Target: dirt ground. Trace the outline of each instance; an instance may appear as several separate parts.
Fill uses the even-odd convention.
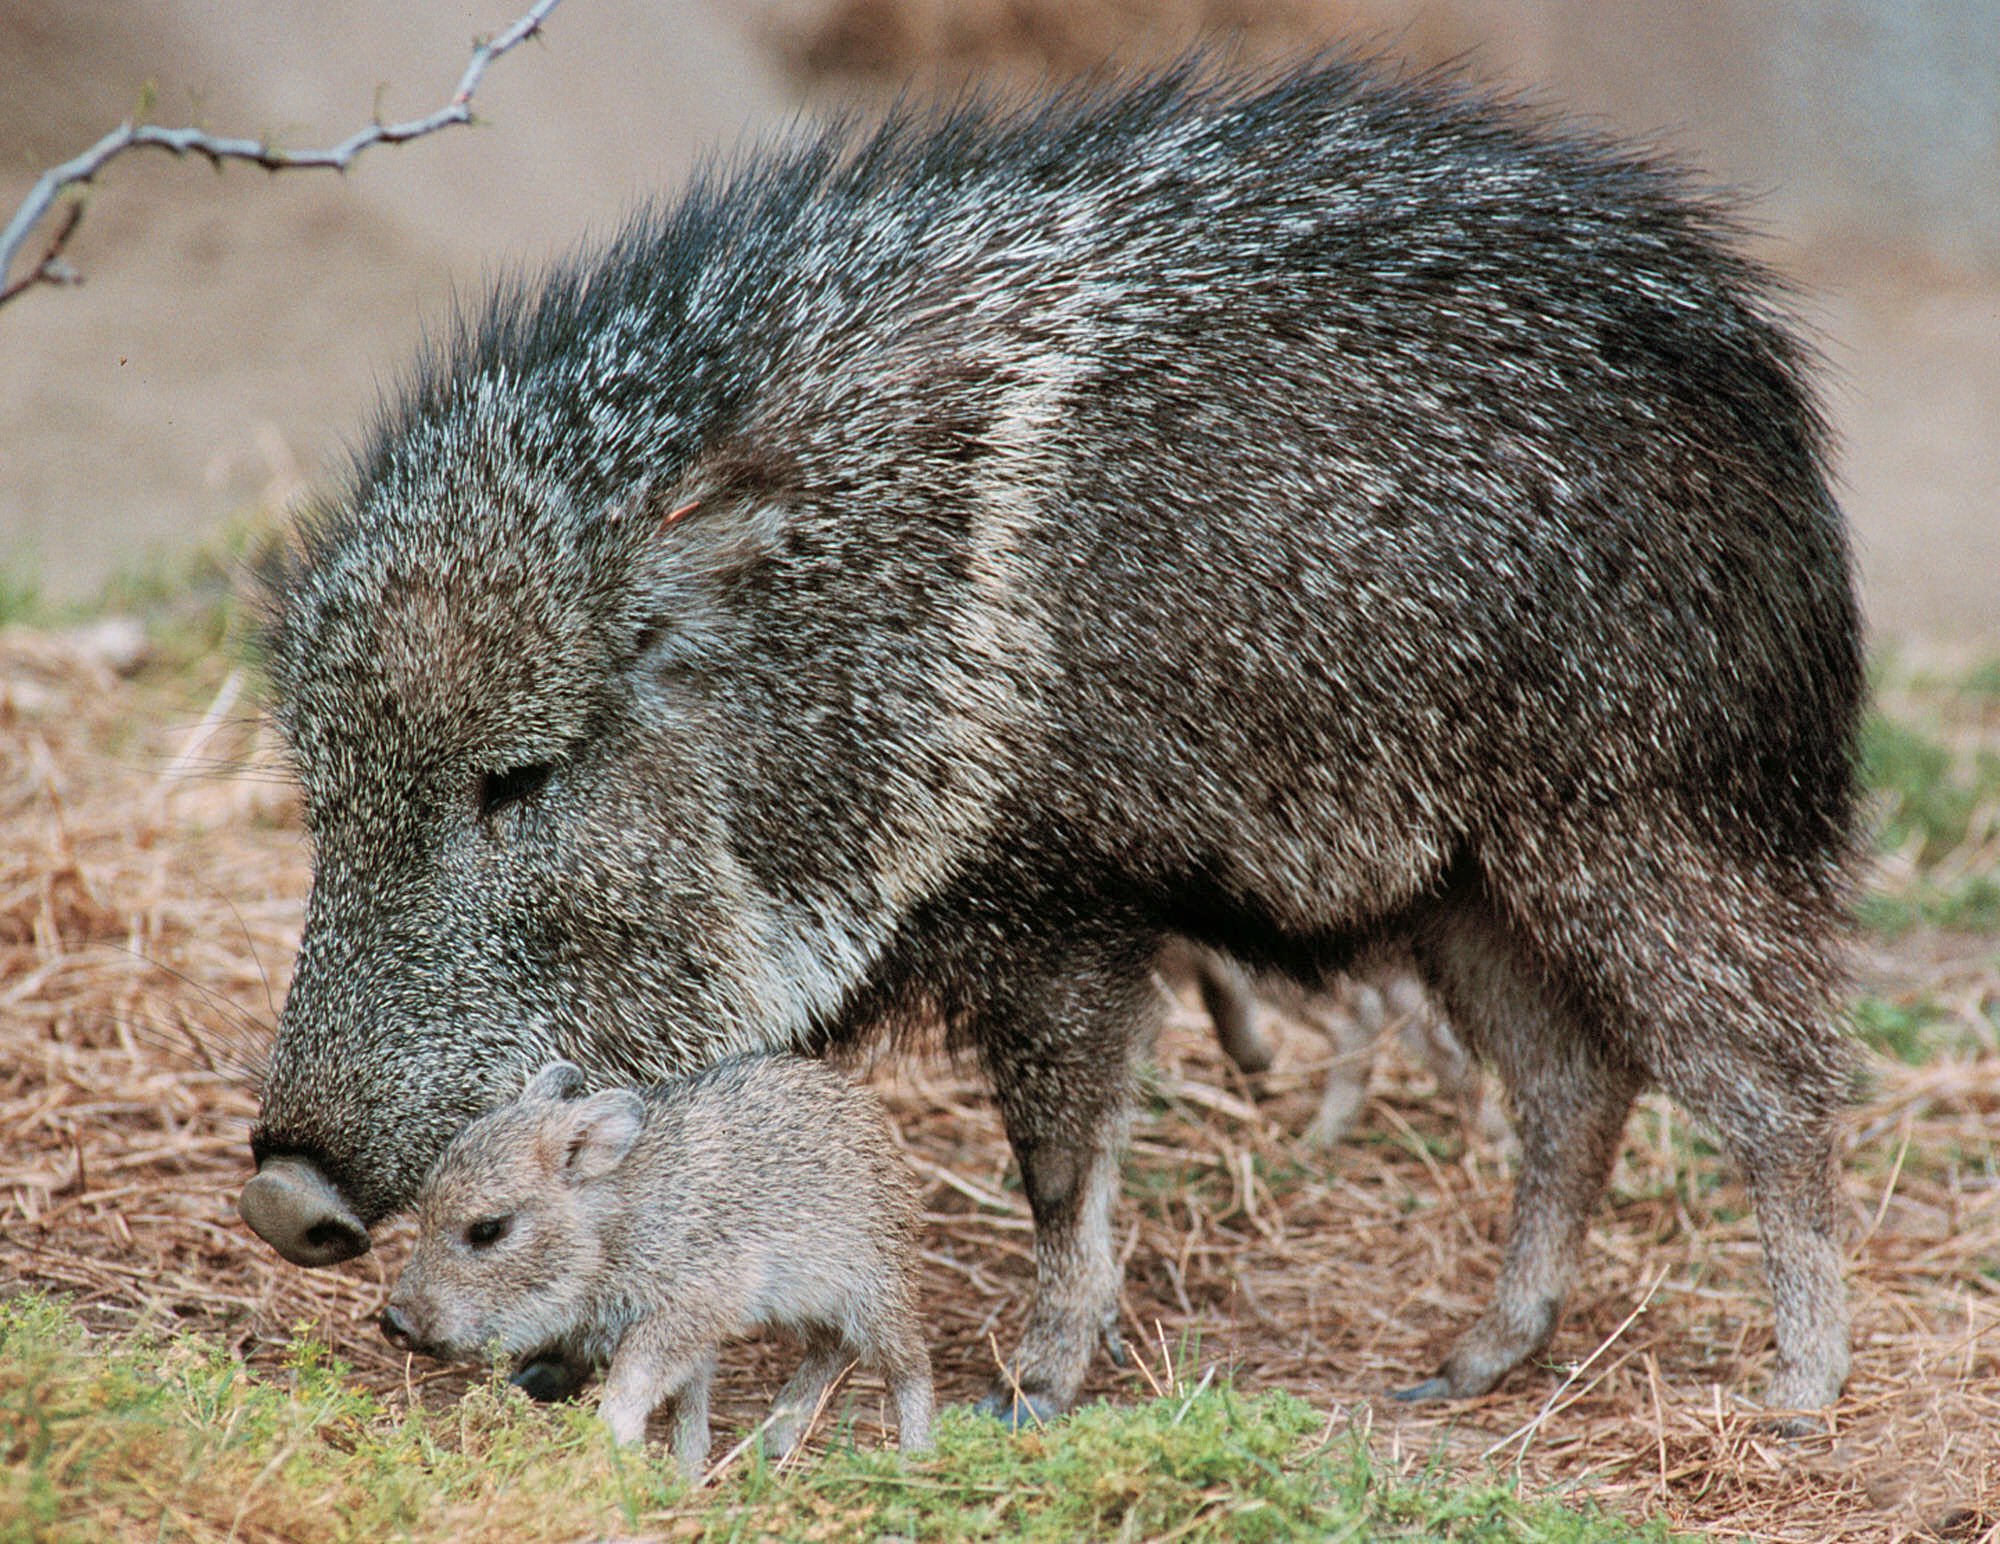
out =
[[[1788,1444],[1765,1435],[1747,1401],[1771,1363],[1771,1316],[1743,1191],[1668,1105],[1649,1101],[1635,1120],[1549,1359],[1463,1407],[1403,1407],[1381,1396],[1426,1375],[1479,1304],[1497,1269],[1511,1169],[1504,1148],[1464,1127],[1422,1071],[1386,1052],[1358,1133],[1328,1156],[1299,1144],[1329,1053],[1323,1040],[1294,1030],[1264,1087],[1247,1087],[1188,1004],[1175,1001],[1132,1148],[1118,1217],[1128,1334],[1156,1375],[1168,1347],[1193,1378],[1213,1366],[1248,1387],[1281,1386],[1364,1431],[1383,1463],[1500,1472],[1701,1531],[1776,1540],[2000,1539],[2000,1201],[1990,1132],[2000,1116],[2000,962],[1994,939],[1921,933],[1867,955],[1868,988],[1892,999],[1927,993],[1961,1022],[1963,1049],[1919,1067],[1881,1061],[1856,1127],[1847,1191],[1857,1360],[1831,1434]],[[258,1064],[300,928],[308,859],[288,788],[268,768],[239,678],[196,700],[182,687],[124,681],[74,641],[17,629],[0,633],[0,1218],[0,1292],[40,1286],[72,1294],[89,1320],[109,1328],[199,1326],[268,1366],[296,1326],[313,1325],[373,1388],[435,1404],[463,1388],[462,1375],[406,1363],[372,1326],[407,1241],[397,1233],[361,1261],[320,1273],[285,1267],[235,1217]],[[926,1186],[927,1316],[944,1397],[973,1398],[1017,1333],[1030,1281],[1029,1223],[991,1102],[978,1079],[937,1056],[874,1067]],[[718,1420],[748,1427],[786,1371],[783,1348],[758,1345],[727,1361]],[[1118,1398],[1145,1392],[1147,1373],[1098,1365],[1088,1392]],[[879,1388],[862,1382],[851,1397],[864,1435],[881,1417]]]

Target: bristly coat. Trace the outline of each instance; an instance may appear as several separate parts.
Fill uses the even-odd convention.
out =
[[[540,280],[509,285],[420,367],[272,587],[268,669],[317,851],[305,936],[270,1070],[246,1214],[294,1260],[341,1258],[414,1193],[451,1132],[557,1054],[607,1077],[663,1076],[757,1047],[825,1048],[889,1023],[942,1015],[990,1070],[1037,1221],[1038,1291],[1014,1374],[1041,1408],[1068,1404],[1117,1302],[1109,1218],[1132,1059],[1146,1043],[1152,962],[1169,934],[1311,980],[1381,943],[1408,949],[1439,1006],[1512,1088],[1525,1159],[1497,1298],[1422,1393],[1478,1393],[1545,1343],[1633,1093],[1657,1082],[1716,1129],[1754,1191],[1774,1282],[1779,1406],[1831,1401],[1848,1365],[1832,1160],[1850,1060],[1837,1031],[1835,944],[1852,832],[1861,632],[1807,356],[1721,207],[1669,167],[1439,78],[1391,84],[1337,61],[1263,79],[1205,80],[1196,66],[1010,110],[977,104],[826,133],[717,171]]]

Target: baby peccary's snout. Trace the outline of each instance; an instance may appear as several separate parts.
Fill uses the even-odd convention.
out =
[[[399,1308],[392,1303],[385,1307],[379,1317],[379,1325],[385,1338],[399,1349],[410,1351],[418,1349],[415,1333]]]
[[[656,1407],[672,1407],[674,1451],[690,1480],[700,1480],[709,1450],[708,1394],[719,1346],[758,1327],[782,1327],[805,1341],[805,1362],[777,1398],[766,1428],[766,1449],[780,1457],[796,1448],[837,1377],[852,1363],[883,1374],[896,1407],[901,1447],[927,1447],[933,1406],[931,1372],[915,1309],[916,1190],[875,1098],[817,1062],[776,1056],[739,1058],[643,1093],[618,1088],[584,1096],[580,1071],[564,1061],[543,1069],[516,1100],[471,1123],[448,1147],[419,1197],[420,1240],[379,1321],[393,1344],[459,1358],[494,1346],[568,1368],[609,1366],[600,1411],[619,1442],[639,1442]]]

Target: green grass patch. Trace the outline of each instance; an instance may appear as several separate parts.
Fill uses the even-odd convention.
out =
[[[35,624],[42,618],[46,609],[39,579],[29,571],[0,567],[0,626],[16,623]]]
[[[1916,726],[1875,713],[1869,716],[1863,732],[1862,760],[1866,781],[1882,804],[1881,844],[1890,851],[1910,850],[1919,868],[1937,863],[1970,840],[1990,836],[1991,811],[2000,800],[2000,752],[1982,746],[1961,754]]]
[[[1739,1176],[1709,1133],[1660,1096],[1646,1096],[1635,1106],[1627,1132],[1633,1143],[1664,1160],[1619,1164],[1609,1184],[1613,1204],[1654,1202],[1673,1196],[1678,1212],[1705,1217],[1721,1225],[1744,1216],[1745,1198]]]
[[[1885,1055],[1909,1065],[1922,1065],[1935,1051],[1934,1033],[1939,1017],[1935,1004],[1926,998],[1910,1002],[1898,1002],[1876,997],[1862,997],[1853,1004],[1852,1015],[1857,1032],[1864,1042]]]
[[[1944,1055],[1979,1049],[1973,1034],[1932,999],[1922,995],[1901,1000],[1866,995],[1853,1002],[1852,1015],[1856,1030],[1864,1042],[1885,1055],[1909,1065],[1922,1065]]]
[[[2000,696],[2000,660],[1952,675],[1915,676],[1885,658],[1877,667],[1878,706],[1863,726],[1861,766],[1871,802],[1877,846],[1887,859],[1873,889],[1859,902],[1858,918],[1869,930],[1891,937],[1921,925],[1970,933],[2000,933],[2000,805],[2000,726],[1993,709]]]
[[[1969,695],[1988,703],[2000,702],[2000,657],[1985,662],[1968,671],[1960,688]]]
[[[1284,1393],[1242,1394],[1221,1383],[1163,1399],[1091,1406],[1044,1430],[1013,1434],[963,1409],[942,1413],[936,1451],[917,1460],[838,1438],[831,1453],[785,1473],[749,1462],[706,1491],[687,1491],[662,1448],[616,1450],[586,1407],[536,1408],[497,1382],[476,1388],[450,1411],[399,1413],[355,1385],[349,1370],[305,1338],[278,1375],[258,1376],[199,1337],[92,1339],[60,1304],[31,1296],[0,1304],[0,1542],[284,1538],[310,1544],[389,1540],[571,1540],[613,1534],[691,1539],[972,1540],[1181,1539],[1196,1541],[1427,1540],[1592,1544],[1668,1538],[1662,1524],[1645,1526],[1519,1492],[1497,1479],[1456,1485],[1439,1473],[1406,1481],[1379,1472],[1359,1438]]]
[[[46,629],[67,628],[107,615],[129,616],[143,623],[151,647],[153,669],[213,677],[230,664],[248,663],[248,620],[244,599],[251,589],[250,570],[255,555],[272,536],[270,517],[259,515],[228,523],[197,544],[169,548],[157,545],[124,562],[94,595],[74,600],[50,600],[30,558],[12,554],[0,567],[0,625],[15,623]]]
[[[1895,937],[1922,925],[1971,933],[2000,933],[2000,877],[1989,873],[1975,873],[1944,884],[1922,878],[1895,888],[1866,893],[1857,904],[1856,917],[1865,928],[1888,937]]]

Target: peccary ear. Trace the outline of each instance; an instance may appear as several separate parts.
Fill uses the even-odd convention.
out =
[[[572,1108],[566,1146],[565,1171],[572,1182],[579,1183],[600,1177],[613,1171],[631,1150],[645,1122],[645,1101],[632,1090],[610,1088],[577,1101]]]
[[[699,498],[653,499],[645,507],[645,529],[652,533],[638,572],[637,589],[644,616],[635,653],[649,671],[696,669],[742,645],[742,587],[748,576],[784,553],[789,510],[769,477],[744,475],[738,466],[712,466],[702,481],[711,490]]]
[[[578,1066],[566,1060],[558,1060],[545,1065],[526,1085],[521,1096],[525,1101],[556,1102],[573,1098],[582,1092],[585,1082],[584,1074]]]

